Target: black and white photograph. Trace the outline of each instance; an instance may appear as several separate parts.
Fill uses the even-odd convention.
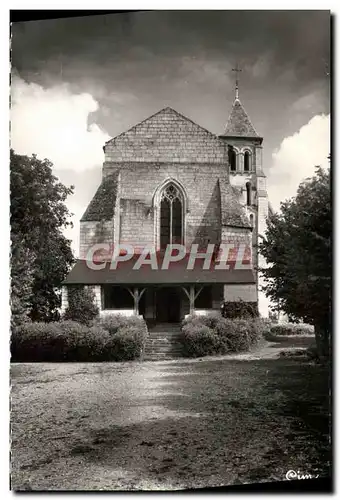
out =
[[[331,164],[332,14],[330,10],[169,10],[74,11],[10,11],[10,46],[9,247],[10,465],[9,489],[15,492],[94,492],[277,491],[332,491],[332,272],[332,185]]]

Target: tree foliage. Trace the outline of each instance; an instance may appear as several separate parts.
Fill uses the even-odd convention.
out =
[[[61,284],[67,273],[70,265],[74,260],[69,241],[61,231],[70,224],[69,219],[70,214],[64,203],[68,195],[72,194],[74,187],[65,187],[52,173],[52,163],[48,160],[40,160],[34,155],[30,157],[16,154],[12,149],[10,156],[11,248],[11,286],[12,322],[20,322],[25,316],[29,316],[32,320],[49,321],[56,319],[60,299],[57,289]]]
[[[300,184],[296,197],[281,203],[281,211],[269,217],[266,234],[259,246],[260,251],[267,261],[268,267],[262,270],[265,281],[265,291],[267,296],[293,320],[302,320],[315,326],[316,332],[321,334],[325,341],[329,334],[331,314],[331,288],[332,250],[331,246],[332,230],[330,176],[330,166],[325,169],[317,167],[315,175]]]
[[[94,293],[92,289],[86,288],[82,286],[68,286],[68,307],[65,312],[63,319],[76,321],[82,324],[90,325],[94,319],[98,316],[99,312],[98,308],[94,302]]]

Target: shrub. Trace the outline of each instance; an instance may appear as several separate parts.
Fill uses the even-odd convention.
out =
[[[69,320],[52,323],[27,323],[13,330],[11,341],[11,349],[12,361],[40,362],[45,361],[76,361],[80,362],[87,361],[119,361],[135,359],[139,357],[144,347],[147,336],[147,330],[145,322],[138,318],[123,318],[127,324],[122,326],[112,334],[99,323],[91,327]]]
[[[234,352],[238,352],[248,350],[251,346],[253,344],[253,340],[255,329],[252,325],[252,321],[241,319],[236,319],[232,320],[224,318],[224,321],[219,323],[217,332],[226,347],[228,351]]]
[[[203,324],[195,324],[190,322],[182,326],[182,334],[181,339],[186,356],[187,355],[191,357],[197,357],[216,354],[223,351],[223,345],[219,338],[210,327]]]
[[[218,323],[223,319],[220,313],[220,312],[215,311],[217,312],[212,312],[206,315],[196,315],[196,314],[188,316],[183,322],[183,325],[188,324],[197,325],[199,326],[204,325],[214,330],[216,329]]]
[[[126,361],[135,359],[140,357],[144,348],[147,335],[147,331],[146,328],[141,328],[132,324],[132,325],[123,326],[113,335],[109,334],[110,338],[108,345],[108,349],[110,354],[110,359],[114,361]]]
[[[62,321],[59,324],[64,337],[65,344],[64,353],[64,361],[76,361],[80,362],[87,361],[96,361],[109,360],[108,347],[110,336],[107,331],[97,325],[91,327],[72,321]]]
[[[130,326],[134,326],[142,330],[147,330],[146,324],[144,320],[137,316],[131,316],[127,317],[122,315],[107,314],[109,315],[104,316],[100,318],[98,324],[112,335],[114,335],[120,329],[124,327]]]
[[[258,318],[259,314],[257,302],[245,302],[241,300],[235,302],[225,302],[222,304],[221,311],[223,317],[231,319],[246,318]]]
[[[75,321],[86,325],[90,325],[94,319],[98,316],[99,312],[98,308],[94,302],[94,295],[93,290],[89,288],[85,288],[81,286],[74,286],[72,287],[68,287],[68,306],[62,319]]]
[[[148,333],[147,326],[144,320],[136,316],[132,316],[126,317],[122,315],[107,315],[99,319],[99,325],[108,332],[110,337],[108,349],[110,352],[110,359],[117,361],[130,360],[139,358],[145,346]]]
[[[314,335],[314,326],[306,324],[301,324],[287,323],[285,324],[276,324],[271,326],[270,331],[270,336],[285,336],[306,335]]]
[[[247,350],[259,341],[264,331],[265,325],[260,319],[230,319],[224,318],[220,315],[215,315],[211,316],[192,316],[186,319],[182,326],[182,341],[186,354],[190,356],[200,356],[216,354],[224,354],[228,352],[238,352]]]
[[[13,329],[11,339],[11,355],[12,361],[59,361],[64,359],[65,347],[65,338],[60,327],[60,323],[27,323]]]

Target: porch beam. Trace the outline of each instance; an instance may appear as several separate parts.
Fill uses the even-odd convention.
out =
[[[195,301],[197,298],[201,292],[203,288],[203,285],[202,288],[201,286],[195,295]]]
[[[189,300],[190,302],[190,295],[186,288],[185,287],[181,287],[182,289],[185,293]]]

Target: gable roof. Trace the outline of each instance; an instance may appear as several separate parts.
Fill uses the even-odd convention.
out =
[[[222,139],[170,107],[166,107],[137,124],[131,128],[106,142],[104,149],[108,162],[143,162],[216,163],[227,163],[225,145]]]
[[[100,221],[113,219],[118,187],[119,173],[118,171],[102,179],[102,181],[81,219],[81,222],[88,221]]]
[[[190,122],[193,126],[198,128],[203,131],[210,136],[215,140],[219,138],[214,134],[184,115],[180,113],[171,107],[167,106],[147,117],[128,129],[128,130],[122,132],[116,136],[106,141],[104,148],[108,144],[123,136],[124,135],[134,131],[141,126],[142,126],[147,122],[155,118],[159,115],[174,115],[178,117],[183,121]]]
[[[239,99],[235,99],[224,133],[221,135],[225,136],[240,137],[245,137],[258,138],[259,136],[256,131],[249,118],[244,108]]]

